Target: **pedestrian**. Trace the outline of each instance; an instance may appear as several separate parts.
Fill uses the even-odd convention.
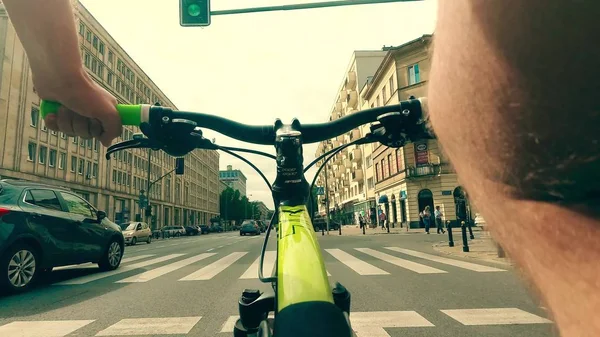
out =
[[[443,227],[443,223],[442,218],[443,214],[440,209],[440,206],[438,205],[435,210],[434,213],[435,219],[435,223],[437,228],[437,232],[439,235],[441,230],[442,234],[446,233],[445,232]]]
[[[365,218],[363,213],[361,213],[360,215],[359,213],[359,218],[360,228],[363,229],[366,225],[366,223]]]
[[[380,216],[381,229],[384,230],[385,228],[386,223],[387,219],[385,212],[381,211]]]
[[[428,206],[426,206],[420,215],[422,219],[425,226],[425,230],[426,234],[430,234],[429,231],[430,227],[431,217],[430,207]]]

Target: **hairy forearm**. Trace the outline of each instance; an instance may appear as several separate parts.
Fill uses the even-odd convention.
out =
[[[24,47],[33,73],[37,83],[59,85],[64,85],[70,81],[78,81],[84,72],[79,51],[79,46],[73,11],[69,0],[4,0],[3,2],[18,36]]]

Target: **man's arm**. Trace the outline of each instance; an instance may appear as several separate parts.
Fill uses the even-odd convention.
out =
[[[73,11],[69,0],[4,0],[3,2],[18,36],[26,52],[32,71],[34,85],[41,99],[55,100],[63,104],[66,108],[60,109],[58,114],[46,117],[47,127],[85,138],[98,137],[106,146],[121,133],[121,125],[116,108],[116,99],[90,79],[82,64]]]
[[[563,336],[600,336],[600,320],[595,313],[600,310],[600,263],[600,228],[599,213],[600,181],[597,177],[600,170],[600,66],[600,22],[596,16],[600,11],[600,1],[492,0],[440,0],[428,96],[432,124],[442,146],[455,167],[461,181],[490,226],[491,231],[508,253],[525,271],[547,304]]]

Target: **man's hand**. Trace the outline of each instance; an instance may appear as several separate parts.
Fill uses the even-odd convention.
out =
[[[41,98],[58,102],[62,104],[56,114],[50,114],[45,117],[45,123],[49,129],[63,132],[69,136],[77,136],[85,139],[98,138],[106,147],[110,146],[112,140],[120,135],[122,130],[121,119],[116,109],[117,101],[115,97],[92,80],[86,74],[82,74],[80,83],[75,83],[60,87],[53,87],[34,78],[34,82]]]

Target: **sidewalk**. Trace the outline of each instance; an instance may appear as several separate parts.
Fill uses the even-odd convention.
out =
[[[367,228],[365,231],[365,235],[382,235],[391,234],[402,235],[421,234],[425,234],[424,228],[408,229],[408,231],[406,227],[402,228],[398,227],[390,228],[390,233],[387,233],[387,229],[382,230],[380,226],[376,228]],[[356,236],[363,235],[362,230],[358,225],[349,225],[345,226],[342,226],[342,235],[352,236]],[[429,230],[432,235],[436,233],[436,228],[433,227]],[[480,232],[481,228],[477,227],[473,227],[473,232]],[[338,231],[330,231],[330,235],[334,234],[339,235]],[[318,235],[321,232],[317,232]]]
[[[434,250],[443,254],[465,258],[470,258],[510,266],[514,263],[507,257],[504,258],[498,257],[498,249],[489,232],[485,231],[481,231],[475,235],[475,239],[468,241],[469,248],[469,252],[463,252],[463,246],[460,231],[456,232],[453,232],[454,236],[454,247],[448,247],[448,240],[437,243],[433,245]]]

